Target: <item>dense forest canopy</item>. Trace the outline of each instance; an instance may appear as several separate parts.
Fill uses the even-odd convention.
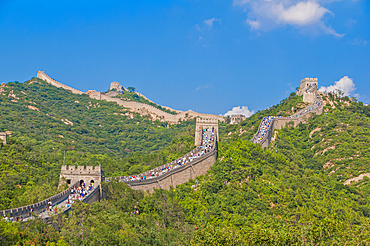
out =
[[[82,203],[75,204],[73,211],[66,219],[55,218],[58,231],[38,219],[23,223],[0,223],[0,243],[4,245],[20,244],[61,245],[98,245],[102,244],[123,245],[307,245],[368,245],[370,241],[370,179],[365,177],[347,185],[349,180],[370,172],[369,155],[370,115],[369,107],[347,97],[339,97],[333,94],[324,95],[324,112],[295,127],[287,127],[274,132],[273,142],[265,149],[249,141],[257,129],[261,119],[266,115],[287,116],[306,106],[300,97],[292,93],[288,98],[265,110],[258,112],[237,125],[220,124],[220,140],[218,146],[218,159],[207,174],[168,191],[157,190],[152,194],[132,190],[123,183],[109,182],[102,184],[108,193],[107,199],[90,205]],[[84,117],[79,117],[73,110],[63,115],[64,107],[43,106],[48,99],[36,101],[35,107],[39,107],[40,111],[28,111],[27,106],[21,104],[20,93],[16,93],[17,103],[7,95],[16,88],[27,93],[25,87],[32,86],[27,83],[9,83],[6,87],[7,92],[2,96],[1,107],[15,107],[23,124],[15,124],[14,129],[4,125],[14,116],[10,110],[0,118],[2,130],[11,130],[14,137],[9,138],[9,145],[1,148],[3,185],[8,186],[1,191],[2,203],[8,205],[22,203],[15,198],[27,195],[32,198],[37,195],[29,191],[20,192],[13,187],[23,180],[34,183],[26,184],[26,188],[47,183],[51,188],[58,178],[47,175],[60,165],[63,149],[72,146],[68,163],[102,162],[111,174],[143,170],[151,165],[150,161],[156,158],[156,164],[174,157],[192,148],[194,122],[185,122],[167,129],[165,123],[153,122],[135,115],[134,119],[122,117],[117,129],[107,130],[109,123],[118,122],[115,113],[121,110],[118,106],[78,96],[66,92],[65,97],[73,97],[72,101],[79,100]],[[38,117],[49,108],[59,120],[55,121],[57,131],[50,131]],[[60,122],[62,117],[87,127],[87,133],[74,132],[73,127]],[[128,142],[122,146],[120,134],[127,134],[130,138],[131,131],[139,141]],[[150,148],[142,152],[134,146],[151,144]],[[108,141],[89,143],[89,137]],[[108,118],[91,116],[96,110]],[[58,148],[59,154],[53,154],[52,147]],[[48,145],[41,143],[42,138],[50,141]],[[51,91],[64,92],[45,85]],[[116,143],[107,139],[115,136]],[[89,106],[89,100],[93,106],[99,103],[100,107]],[[163,141],[155,148],[156,141]],[[34,139],[40,135],[40,141]],[[96,147],[100,152],[93,152]],[[133,151],[127,153],[126,148]]]

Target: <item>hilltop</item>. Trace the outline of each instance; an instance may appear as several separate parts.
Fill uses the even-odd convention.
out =
[[[328,94],[321,94],[324,103],[323,114],[314,116],[300,123],[295,128],[293,123],[274,131],[270,145],[266,148],[250,142],[262,119],[267,116],[289,116],[306,107],[302,95],[292,94],[278,104],[257,113],[235,125],[219,124],[218,158],[208,174],[178,186],[168,191],[156,190],[152,195],[133,190],[123,183],[111,182],[103,184],[108,194],[107,200],[88,205],[82,203],[74,205],[74,212],[68,216],[67,222],[63,222],[59,232],[45,226],[42,230],[33,224],[2,226],[21,231],[19,240],[28,240],[40,244],[50,241],[71,244],[164,245],[299,245],[306,244],[329,245],[366,245],[370,240],[370,179],[369,151],[368,138],[370,134],[370,108],[351,98]],[[142,119],[139,124],[128,124],[131,130],[147,121],[146,127],[157,129],[156,125],[164,124],[159,129],[174,135],[158,149],[157,157],[179,156],[178,146],[185,153],[192,147],[194,122],[188,121],[173,125],[149,119],[134,113],[134,119]],[[125,174],[148,170],[143,161],[135,166],[136,170],[126,168],[133,156],[129,153],[114,165],[116,152],[112,149],[104,165],[113,173],[121,172],[121,168],[128,170]],[[8,107],[17,103],[10,100],[21,100],[18,94],[8,96],[14,84],[8,83],[3,101]],[[69,127],[68,123],[77,121],[67,115],[58,119],[60,124]],[[37,105],[45,103],[46,99],[33,103],[40,111],[24,108],[40,115],[42,111]],[[19,142],[10,149],[3,147],[0,151],[9,154],[19,146]],[[92,105],[100,104],[93,110],[102,110],[103,101],[91,101]],[[81,101],[86,98],[85,104],[91,109],[87,95],[78,95]],[[110,106],[103,111],[116,107],[122,110],[116,103],[103,102]],[[96,125],[94,129],[95,134],[104,127]],[[142,141],[148,144],[152,141],[141,137]],[[110,145],[102,145],[100,150],[108,149]],[[88,153],[86,159],[97,157]],[[158,160],[153,166],[165,163]],[[80,230],[85,234],[83,239],[79,234]],[[108,117],[105,125],[114,118]],[[45,163],[45,170],[52,163]],[[37,157],[38,153],[32,150],[33,155]],[[140,214],[132,213],[138,209]],[[65,91],[69,97],[73,95]]]

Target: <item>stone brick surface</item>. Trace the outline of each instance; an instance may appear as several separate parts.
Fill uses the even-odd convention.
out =
[[[102,180],[104,180],[104,173],[100,166],[86,166],[86,168],[83,166],[78,166],[70,165],[68,168],[65,164],[61,168],[60,179],[59,186],[60,186],[66,182],[68,183],[69,187],[76,183],[79,183],[80,181],[84,181],[86,185],[89,185],[91,181],[94,181],[94,186],[97,186],[101,184]]]
[[[154,192],[154,189],[164,189],[168,190],[172,187],[174,188],[178,185],[182,184],[189,181],[190,179],[194,179],[199,176],[205,175],[210,168],[215,162],[217,157],[217,147],[215,150],[209,153],[186,165],[176,169],[172,170],[165,174],[154,178],[143,180],[132,181],[127,183],[130,187],[136,190],[140,190],[149,191],[150,193]]]

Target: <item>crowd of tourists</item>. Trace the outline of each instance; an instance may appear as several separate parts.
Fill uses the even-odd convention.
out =
[[[209,152],[214,148],[215,136],[215,128],[204,128],[202,133],[202,137],[201,146],[189,154],[191,155],[186,155],[178,159],[174,162],[169,163],[149,171],[146,175],[144,174],[135,175],[124,177],[120,180],[126,182],[138,180],[142,180],[154,178],[164,174],[179,167],[186,165],[200,157]]]
[[[9,218],[5,213],[2,218],[2,220],[8,222],[23,221],[23,217],[18,217],[20,216],[14,217],[10,215]]]
[[[86,187],[85,183],[81,181],[81,184],[72,188],[70,193],[65,203],[65,208],[69,208],[70,207],[79,200],[83,200],[88,194],[94,190],[94,182],[92,182]],[[33,208],[30,208],[29,214],[25,218],[21,217],[15,217],[11,215],[4,214],[1,218],[1,220],[9,222],[22,221],[27,220],[27,218],[32,216],[34,211],[33,212]],[[42,217],[42,213],[45,212],[49,214],[57,214],[58,212],[58,204],[53,204],[51,200],[48,200],[47,204],[47,208],[41,213],[40,212],[39,217]]]
[[[251,141],[255,143],[260,143],[271,130],[273,118],[282,118],[282,116],[275,117],[271,116],[267,116],[269,117],[264,117],[257,133],[252,139]],[[291,116],[287,116],[286,118],[297,118],[301,116],[322,106],[323,103],[320,96],[316,96],[315,101],[306,108]]]
[[[267,116],[266,118],[265,116],[261,122],[259,129],[255,137],[254,138],[254,142],[256,143],[260,143],[269,132],[271,129],[272,124],[274,117],[272,116]]]
[[[83,198],[87,196],[94,188],[94,182],[91,182],[87,188],[86,187],[85,182],[82,182],[80,185],[71,189],[71,192],[67,200],[65,207],[68,208],[77,201],[79,200],[83,200]]]

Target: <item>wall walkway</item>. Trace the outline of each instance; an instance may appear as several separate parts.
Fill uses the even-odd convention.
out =
[[[261,144],[263,148],[268,147],[271,141],[272,136],[274,131],[280,129],[288,124],[292,124],[295,128],[300,122],[305,122],[311,117],[315,114],[320,115],[323,111],[323,102],[321,96],[316,95],[313,102],[303,109],[292,115],[287,117],[273,117],[271,116],[269,125],[267,128],[263,121],[267,118],[262,119],[257,132],[251,140],[251,142]],[[265,133],[267,134],[263,134],[263,130]]]
[[[39,214],[39,218],[45,219],[50,217],[50,215],[47,210],[48,210],[48,202],[50,199],[54,207],[55,205],[63,211],[63,213],[68,212],[72,207],[66,208],[66,202],[68,198],[71,193],[71,189],[79,184],[77,181],[74,185],[58,194],[44,200],[40,202],[22,207],[18,208],[4,210],[0,210],[0,216],[7,215],[8,217],[13,216],[14,218],[18,217],[20,218],[22,217],[25,221],[31,217],[30,214],[31,208],[33,208],[33,213]],[[83,201],[90,204],[96,201],[100,200],[101,195],[100,194],[100,186],[98,185],[93,191],[88,193],[86,197],[83,198]]]

